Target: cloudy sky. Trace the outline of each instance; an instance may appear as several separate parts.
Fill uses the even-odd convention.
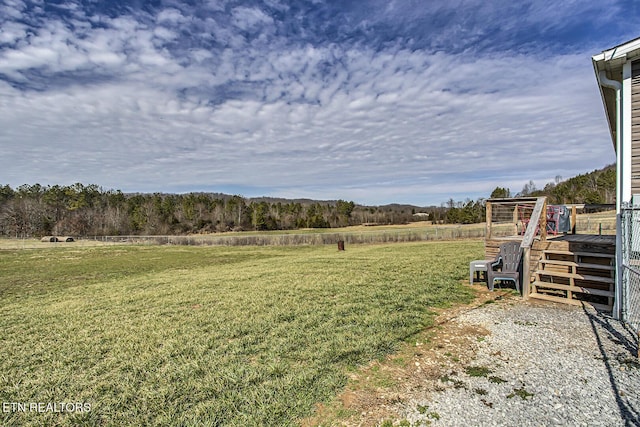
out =
[[[591,62],[592,55],[636,37],[640,8],[635,0],[489,0],[53,0],[0,0],[0,184],[68,185],[77,182],[130,192],[176,192],[207,191],[254,196],[351,200],[364,204],[408,203],[426,205],[488,196],[496,186],[507,186],[516,194],[531,179],[539,188],[559,175],[566,178],[614,163],[615,158]]]

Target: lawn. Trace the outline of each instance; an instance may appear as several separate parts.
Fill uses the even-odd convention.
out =
[[[328,401],[345,386],[349,372],[398,348],[401,343],[432,323],[433,308],[471,300],[472,292],[460,282],[468,277],[468,261],[484,256],[481,241],[460,241],[375,245],[351,245],[341,253],[333,245],[286,247],[100,246],[92,247],[57,246],[49,249],[0,250],[0,425],[295,425],[298,419],[310,415],[316,403]]]

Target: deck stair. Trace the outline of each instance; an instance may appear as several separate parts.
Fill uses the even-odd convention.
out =
[[[578,305],[586,302],[601,310],[611,311],[614,297],[614,263],[615,255],[601,252],[574,251],[551,249],[545,249],[542,254],[534,274],[534,281],[531,285],[530,298],[534,298]]]

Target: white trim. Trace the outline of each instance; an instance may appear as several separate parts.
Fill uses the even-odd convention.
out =
[[[613,318],[621,319],[622,289],[622,252],[621,229],[621,206],[623,202],[630,202],[632,197],[631,177],[632,155],[632,135],[631,131],[632,123],[632,96],[632,77],[632,61],[640,58],[640,37],[605,51],[592,57],[593,64],[608,122],[609,118],[607,104],[602,87],[607,87],[616,90],[615,123],[608,123],[613,137],[615,129],[616,163],[616,213],[616,267],[615,280],[616,284],[613,310]],[[620,69],[622,73],[622,82],[615,81],[619,75]],[[607,74],[612,77],[607,79]]]
[[[631,62],[627,62],[623,65],[622,98],[622,120],[621,124],[622,128],[622,159],[623,163],[622,168],[622,181],[621,202],[631,202],[632,152],[632,122],[631,118],[632,112],[632,95]]]
[[[640,49],[640,38],[639,38],[626,43],[612,48],[604,51],[601,53],[592,57],[594,61],[610,61],[618,59],[623,59],[628,57],[626,56],[636,50]]]

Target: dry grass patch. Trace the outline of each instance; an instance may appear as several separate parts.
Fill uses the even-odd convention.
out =
[[[360,367],[386,358],[434,322],[435,309],[470,300],[474,296],[461,281],[468,276],[468,260],[477,258],[483,252],[482,242],[436,242],[432,243],[354,246],[341,253],[333,246],[248,248],[145,246],[64,247],[49,249],[0,251],[0,326],[3,332],[0,350],[0,401],[7,402],[90,402],[92,411],[81,413],[1,413],[0,424],[8,425],[294,425],[311,413],[318,402],[330,402]],[[380,376],[379,387],[394,386]]]

